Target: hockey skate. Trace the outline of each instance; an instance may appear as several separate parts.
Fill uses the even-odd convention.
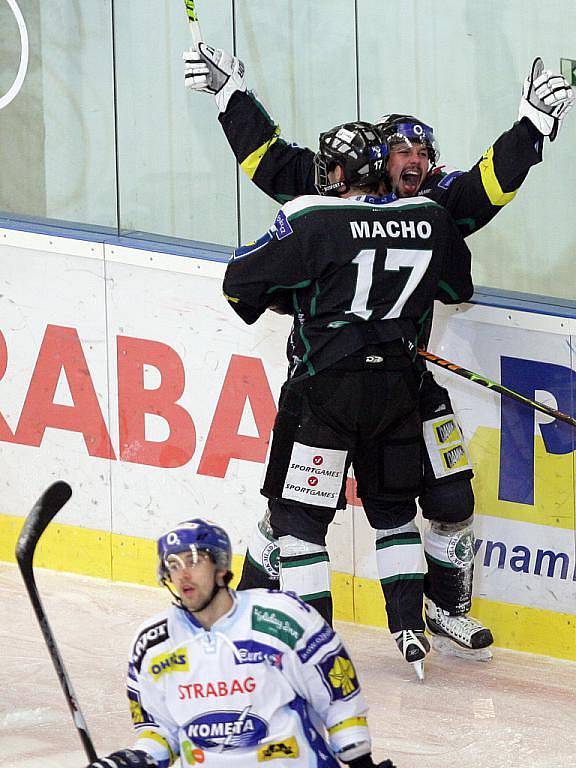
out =
[[[425,606],[425,616],[427,628],[433,637],[432,644],[435,651],[445,655],[452,655],[468,659],[480,661],[488,661],[493,657],[489,647],[493,642],[492,632],[477,620],[467,615],[452,615],[439,607],[430,599],[426,597]]]
[[[394,635],[397,646],[407,662],[411,663],[417,676],[420,681],[424,681],[424,660],[430,649],[430,645],[428,640],[422,630],[402,630]]]

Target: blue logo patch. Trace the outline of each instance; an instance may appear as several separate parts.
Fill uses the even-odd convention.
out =
[[[335,634],[331,627],[326,625],[318,632],[312,636],[304,648],[296,652],[301,660],[304,664],[316,653],[318,649],[333,640]]]
[[[276,236],[279,241],[293,234],[293,230],[286,216],[282,210],[280,210],[277,215],[276,219],[274,223],[275,231]]]
[[[441,181],[439,182],[437,186],[446,190],[454,180],[454,179],[463,174],[463,171],[458,171],[458,170],[450,173],[443,177]]]
[[[185,727],[186,733],[196,746],[202,749],[211,749],[218,748],[219,751],[254,746],[268,735],[268,724],[262,718],[249,713],[250,705],[243,710],[215,711],[206,713],[189,722]]]
[[[272,666],[282,669],[282,658],[283,654],[275,648],[252,640],[238,641],[234,643],[238,653],[234,656],[236,665],[245,664],[257,664],[267,662]]]
[[[357,694],[359,690],[359,684],[354,666],[343,646],[340,646],[338,650],[326,656],[319,664],[315,665],[320,673],[323,682],[329,693],[331,701],[348,700]]]

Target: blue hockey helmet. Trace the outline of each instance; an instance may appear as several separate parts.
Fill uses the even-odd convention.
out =
[[[195,557],[201,552],[207,552],[218,569],[230,571],[232,559],[232,551],[230,539],[225,530],[210,521],[197,518],[179,523],[173,528],[163,534],[157,541],[157,548],[159,560],[158,575],[161,582],[168,578],[167,560],[169,556],[191,551]]]
[[[411,144],[418,143],[422,144],[427,148],[430,162],[433,166],[438,160],[440,155],[433,128],[411,115],[389,114],[378,119],[375,124],[381,132],[389,150],[395,145],[404,142]]]

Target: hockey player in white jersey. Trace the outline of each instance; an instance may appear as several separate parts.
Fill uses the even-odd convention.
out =
[[[89,768],[168,768],[179,756],[182,767],[204,763],[206,767],[249,768],[272,760],[275,768],[336,768],[342,764],[355,768],[375,768],[366,717],[367,709],[352,661],[335,631],[325,623],[318,613],[292,594],[258,589],[236,593],[228,587],[231,577],[231,540],[223,529],[207,521],[196,519],[179,524],[158,539],[159,579],[172,593],[174,604],[140,626],[130,656],[127,687],[136,740],[132,748],[119,750],[90,764]],[[395,768],[388,759],[379,768]]]

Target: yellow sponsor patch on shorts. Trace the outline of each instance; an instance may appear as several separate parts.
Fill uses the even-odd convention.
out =
[[[297,742],[294,737],[291,737],[282,741],[269,744],[259,749],[257,755],[258,762],[264,762],[276,759],[276,758],[295,759],[299,757],[299,750]]]

